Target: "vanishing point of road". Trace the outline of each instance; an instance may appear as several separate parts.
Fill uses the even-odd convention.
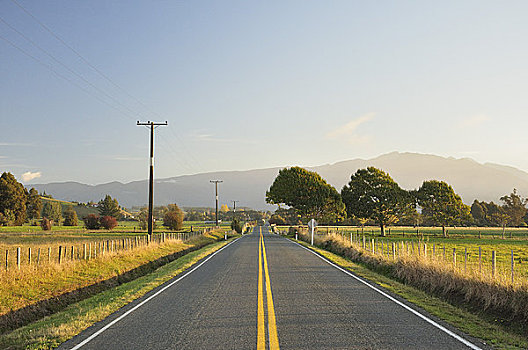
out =
[[[486,348],[477,340],[473,340],[451,327],[432,319],[419,309],[326,261],[319,256],[292,241],[269,232],[268,227],[255,227],[252,234],[243,236],[197,264],[182,275],[178,276],[135,301],[61,345],[60,349],[268,349],[472,349]]]

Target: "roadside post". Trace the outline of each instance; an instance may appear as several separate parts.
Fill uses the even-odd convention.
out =
[[[311,219],[308,224],[309,227],[311,231],[311,243],[312,247],[314,243],[314,232],[315,228],[317,225],[317,223],[315,219]]]

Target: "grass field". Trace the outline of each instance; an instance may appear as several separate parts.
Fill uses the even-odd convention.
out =
[[[199,260],[223,247],[228,241],[219,241],[189,253],[157,269],[153,272],[113,288],[106,290],[66,307],[50,316],[42,318],[35,322],[4,334],[0,334],[0,349],[49,349],[56,348],[59,344],[72,337],[96,322],[103,319],[123,306],[142,296],[149,291],[186,270]]]
[[[365,227],[362,231],[361,227],[318,227],[316,232],[318,236],[328,235],[341,236],[350,242],[351,234],[354,241],[362,241],[364,235],[367,250],[371,250],[372,242],[374,238],[375,251],[384,251],[387,255],[387,250],[392,251],[393,242],[397,251],[405,250],[417,254],[427,248],[428,257],[433,257],[446,263],[453,265],[453,248],[455,256],[456,267],[463,272],[473,273],[483,271],[487,275],[491,275],[493,251],[495,254],[497,278],[502,278],[506,281],[511,279],[512,251],[513,257],[514,279],[518,282],[522,282],[528,279],[528,228],[507,228],[505,238],[501,238],[502,228],[449,228],[449,238],[442,237],[442,228],[428,227],[415,228],[409,227],[391,227],[386,237],[380,237],[380,231],[378,227]],[[289,227],[278,227],[283,232],[287,231]],[[419,245],[422,250],[417,250]]]
[[[25,224],[21,226],[0,226],[0,239],[3,233],[44,233],[48,234],[57,232],[78,233],[100,233],[104,234],[109,233],[141,233],[147,231],[141,229],[138,221],[119,221],[117,227],[110,231],[104,230],[87,230],[82,223],[80,220],[80,225],[76,226],[52,226],[51,231],[44,231],[38,226],[33,226],[29,224]],[[190,231],[191,226],[197,230],[207,227],[212,227],[215,225],[206,225],[202,222],[190,221],[184,221],[181,232]],[[172,232],[168,228],[163,226],[162,222],[158,222],[154,232],[162,233],[165,232]],[[230,227],[231,222],[223,222],[218,226],[226,228]]]
[[[120,236],[112,235],[106,237],[113,239],[116,245],[107,245],[106,251],[96,244],[91,245],[90,258],[82,259],[82,249],[79,244],[101,242],[101,235],[53,235],[44,237],[36,234],[29,234],[30,237],[23,237],[19,234],[4,234],[1,248],[13,247],[13,244],[27,243],[24,250],[32,246],[34,253],[40,246],[42,251],[41,261],[38,266],[34,255],[32,265],[25,261],[19,270],[14,266],[8,270],[0,269],[0,317],[7,314],[38,302],[59,296],[66,293],[116,277],[164,257],[195,247],[199,247],[223,238],[226,229],[218,229],[200,236],[197,231],[195,236],[185,235],[186,241],[177,238],[185,238],[174,233],[171,239],[161,242],[163,235],[159,235],[147,245],[144,236]],[[44,247],[52,246],[56,247],[60,244],[67,246],[66,253],[60,265],[55,255],[49,263],[46,260]],[[69,247],[77,243],[76,252],[81,252],[81,259],[71,258]],[[0,325],[0,329],[10,326],[5,324]],[[8,322],[17,323],[16,318]],[[119,243],[121,249],[117,249]],[[23,258],[28,259],[26,254]]]

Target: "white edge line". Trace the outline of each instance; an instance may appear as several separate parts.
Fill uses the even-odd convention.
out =
[[[372,289],[392,301],[424,320],[430,324],[446,333],[467,346],[472,349],[477,350],[484,350],[465,339],[434,321],[424,315],[401,302],[379,289],[355,275],[349,271],[335,264],[327,259],[316,252],[298,243],[289,239],[287,240],[297,245],[313,254],[321,259],[330,265],[336,268]]]
[[[242,236],[229,243],[215,252],[209,256],[203,261],[198,265],[193,268],[189,271],[161,289],[154,294],[144,300],[117,318],[103,327],[99,330],[71,349],[71,350],[75,350],[79,349],[101,334],[106,330],[121,320],[134,311],[178,282],[193,272],[204,264],[214,256],[221,251],[237,241],[244,236]]]

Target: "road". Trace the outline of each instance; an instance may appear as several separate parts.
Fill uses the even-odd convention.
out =
[[[449,334],[427,318],[417,315],[359,280],[337,268],[294,242],[270,233],[266,227],[256,227],[252,234],[244,236],[227,246],[179,280],[170,281],[138,300],[128,305],[62,345],[60,349],[293,349],[467,349],[474,343],[463,344],[469,338],[454,330],[458,335]]]

